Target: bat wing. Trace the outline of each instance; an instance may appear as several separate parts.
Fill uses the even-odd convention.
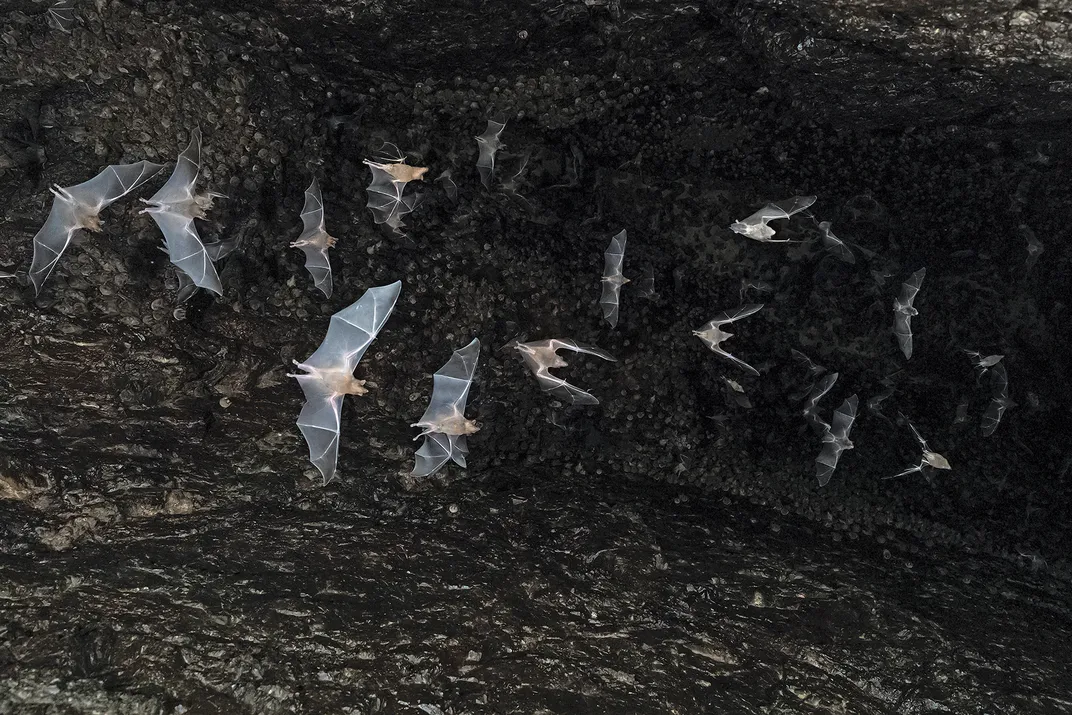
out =
[[[210,244],[203,244],[210,260],[214,263],[231,254],[237,246],[239,241],[236,237],[235,239],[223,240],[216,241]]]
[[[544,371],[535,375],[542,389],[557,398],[574,405],[598,405],[599,401],[594,396],[580,388],[573,385]]]
[[[500,140],[500,136],[506,125],[492,120],[487,120],[487,127],[484,133],[476,138],[478,145],[479,155],[477,163],[477,168],[484,186],[489,189],[494,173],[496,152],[505,146]]]
[[[835,470],[841,454],[844,451],[842,447],[833,441],[824,441],[823,448],[816,460],[816,476],[819,482],[820,486],[825,486],[829,481]]]
[[[787,218],[797,213],[806,209],[815,203],[817,197],[813,195],[811,196],[795,196],[789,199],[777,202],[772,202],[759,212],[769,211],[772,215],[765,220],[770,220],[776,218]]]
[[[194,188],[199,174],[201,158],[201,133],[199,128],[195,128],[191,134],[191,142],[184,151],[180,153],[173,171],[166,183],[148,201],[157,204],[180,202],[190,199],[194,193]]]
[[[710,321],[709,325],[718,326],[745,318],[757,312],[763,308],[765,304],[749,304],[738,308],[725,311],[717,315]]]
[[[758,377],[760,374],[755,368],[724,350],[718,345],[710,345],[711,349],[717,354],[737,365],[751,374]]]
[[[138,188],[156,174],[164,166],[145,161],[132,164],[114,165],[109,166],[92,179],[72,187],[65,187],[65,191],[79,203],[99,210]]]
[[[401,290],[401,280],[392,284],[368,289],[358,301],[331,316],[326,336],[320,347],[303,364],[319,370],[344,370],[351,373],[392,312]]]
[[[451,457],[453,451],[449,436],[439,433],[433,432],[425,435],[422,445],[415,453],[415,466],[410,475],[418,477],[430,476],[440,470]]]
[[[297,378],[307,399],[297,420],[297,424],[309,447],[309,459],[321,473],[325,484],[331,481],[334,476],[337,462],[340,428],[341,408],[343,396],[332,392],[316,375],[298,375]]]
[[[188,275],[196,286],[210,290],[221,296],[223,291],[218,275],[206,249],[196,231],[193,218],[165,210],[152,210],[150,214],[163,233],[167,249],[171,262]]]
[[[1008,398],[1008,386],[1007,373],[1003,364],[999,362],[991,370],[991,376],[992,398],[981,420],[981,431],[984,436],[991,436],[997,429],[1005,412],[1010,405]]]
[[[430,404],[418,424],[427,425],[435,425],[443,419],[463,414],[479,358],[480,344],[478,339],[473,339],[467,346],[455,351],[450,359],[433,376],[433,390]]]
[[[308,239],[324,231],[324,209],[321,192],[317,179],[314,177],[305,192],[305,201],[300,215],[303,222],[303,231],[298,240]]]
[[[35,293],[39,294],[42,287],[67,247],[79,224],[76,205],[60,196],[56,196],[45,223],[33,239],[33,255],[29,276],[35,287]]]
[[[612,238],[609,245],[604,254],[604,278],[621,276],[625,250],[627,239],[627,234],[626,230],[622,230]]]
[[[832,419],[830,433],[839,440],[848,440],[849,434],[857,415],[858,403],[858,397],[854,394],[843,402],[842,404],[835,412]]]
[[[602,292],[599,302],[603,313],[603,317],[613,329],[618,323],[619,311],[621,283],[604,280],[602,283]]]
[[[48,9],[48,24],[55,29],[65,32],[70,32],[71,28],[75,22],[76,18],[74,4],[74,0],[61,0]]]
[[[327,298],[331,297],[333,288],[331,268],[328,249],[333,239],[327,236],[325,228],[324,213],[321,191],[315,176],[305,191],[305,202],[300,215],[303,223],[303,231],[295,243],[305,254],[305,267],[313,278],[315,287],[322,291]]]
[[[913,336],[911,328],[911,316],[895,310],[895,320],[894,331],[899,345],[906,358],[910,360],[913,350]]]
[[[313,278],[315,287],[322,291],[327,298],[331,298],[333,287],[331,266],[326,248],[313,245],[300,246],[305,256],[305,267]]]
[[[379,165],[366,160],[373,174],[373,180],[367,189],[367,206],[373,213],[375,222],[379,224],[388,223],[398,220],[402,215],[411,212],[413,208],[403,203],[403,195],[406,183],[395,180],[390,173]]]
[[[912,274],[909,280],[902,283],[901,293],[899,299],[900,304],[907,307],[911,307],[914,303],[916,296],[921,288],[926,272],[926,268],[922,268]]]
[[[819,402],[832,388],[839,377],[839,373],[828,373],[813,386],[806,399],[805,414],[813,413]]]
[[[850,264],[855,264],[855,255],[847,245],[840,239],[834,235],[830,229],[832,223],[828,222],[822,222],[818,225],[822,235],[823,246],[840,260]]]
[[[437,182],[442,182],[443,187],[448,197],[452,202],[456,203],[458,199],[457,185],[452,178],[452,169],[448,168],[441,173],[434,181]]]
[[[468,450],[465,435],[448,435],[448,441],[452,447],[451,456],[455,463],[464,468],[467,466],[467,460]]]
[[[547,342],[556,350],[564,348],[580,353],[590,354],[601,358],[605,360],[616,362],[616,359],[610,353],[598,348],[581,344],[571,339],[552,339]]]

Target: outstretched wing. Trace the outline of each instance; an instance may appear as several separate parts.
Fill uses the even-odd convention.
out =
[[[911,358],[913,351],[913,336],[911,328],[911,320],[912,316],[895,310],[895,319],[894,332],[900,348],[907,359]]]
[[[900,295],[898,301],[902,306],[909,307],[913,306],[915,298],[920,289],[926,273],[926,268],[922,268],[912,274],[908,281],[903,282]]]
[[[74,0],[61,0],[48,9],[48,24],[55,29],[69,33],[77,18],[74,5]]]
[[[482,135],[475,137],[478,145],[479,155],[477,163],[477,168],[484,186],[490,189],[490,185],[494,175],[496,153],[505,146],[499,138],[505,128],[506,124],[487,119],[487,126],[485,131]]]
[[[622,267],[627,237],[625,229],[614,236],[604,254],[604,268],[602,282],[602,293],[599,301],[603,311],[603,316],[613,329],[618,322],[620,293],[623,282]]]
[[[855,264],[855,256],[849,247],[830,230],[831,226],[831,222],[826,221],[818,223],[821,234],[824,248],[842,261],[851,264]]]
[[[991,436],[997,429],[1005,412],[1011,403],[1008,398],[1008,386],[1007,373],[1003,364],[999,362],[991,370],[991,378],[992,398],[981,420],[981,431],[984,436]]]
[[[749,304],[735,309],[725,311],[717,315],[710,321],[709,325],[720,326],[724,324],[731,323],[754,314],[763,308],[765,304]]]
[[[328,250],[335,240],[327,234],[325,227],[324,210],[321,192],[317,179],[314,177],[305,192],[305,201],[300,215],[303,223],[303,231],[297,240],[292,245],[301,249],[305,256],[305,267],[313,278],[315,287],[322,291],[327,298],[331,297],[333,288],[331,267]]]
[[[777,218],[787,218],[797,213],[806,209],[815,203],[817,197],[813,195],[809,196],[795,196],[788,199],[776,202],[772,202],[760,212],[767,211],[772,215],[766,220],[771,220]]]
[[[415,466],[410,475],[417,477],[423,477],[433,475],[442,468],[451,457],[453,449],[448,435],[433,432],[424,435],[424,441],[415,454]]]
[[[829,481],[835,470],[841,454],[844,450],[841,446],[832,441],[824,441],[823,447],[819,455],[816,459],[816,476],[820,486],[825,486]]]
[[[320,370],[342,370],[351,373],[392,312],[401,290],[401,280],[389,285],[368,289],[359,300],[333,315],[325,338],[320,347],[302,364]]]
[[[331,481],[335,474],[338,452],[341,410],[343,395],[334,393],[317,375],[296,375],[306,397],[306,401],[296,422],[309,446],[309,459],[321,473],[325,484]]]
[[[757,369],[756,369],[742,360],[722,349],[719,344],[711,345],[710,346],[715,353],[732,362],[754,376],[759,376],[760,374]]]
[[[835,412],[832,419],[830,432],[839,440],[848,440],[849,434],[857,415],[858,403],[858,398],[855,394],[845,400],[842,404]]]
[[[372,182],[367,189],[367,206],[373,213],[375,223],[380,224],[388,223],[393,226],[400,225],[401,216],[413,210],[415,203],[404,201],[403,194],[407,182],[400,181],[394,178],[385,165],[366,160],[363,162],[369,166],[372,173]]]
[[[222,285],[208,252],[197,233],[193,218],[166,210],[150,210],[150,214],[159,227],[165,238],[165,243],[171,262],[187,275],[196,286],[207,289],[219,295],[223,293]]]
[[[433,390],[430,403],[418,424],[425,425],[434,425],[445,419],[463,414],[479,358],[480,344],[479,340],[474,338],[467,346],[455,351],[450,359],[433,375]]]
[[[807,396],[804,411],[805,417],[811,422],[821,421],[815,411],[819,401],[831,390],[840,375],[835,372],[827,374],[814,384]]]
[[[542,389],[558,399],[574,405],[599,405],[598,399],[584,390],[571,384],[564,380],[545,372],[535,374]]]
[[[99,210],[137,189],[156,174],[164,166],[145,161],[130,164],[109,166],[92,179],[64,190],[79,203]]]
[[[598,348],[581,344],[571,339],[552,339],[547,342],[552,346],[554,350],[563,349],[568,349],[580,353],[590,354],[601,358],[605,360],[616,362],[616,359],[610,353]]]
[[[309,186],[304,192],[305,200],[300,216],[303,223],[303,231],[298,240],[308,239],[314,237],[325,230],[324,209],[321,192],[317,179],[313,177]]]
[[[35,294],[39,294],[42,287],[62,255],[78,227],[78,210],[75,204],[58,195],[54,199],[50,212],[45,223],[33,238],[33,255],[29,276],[35,288]]]
[[[201,145],[202,139],[200,129],[196,127],[191,134],[191,141],[185,150],[179,154],[174,170],[166,183],[149,199],[149,203],[161,204],[186,201],[193,197],[195,185],[199,174],[201,159]]]

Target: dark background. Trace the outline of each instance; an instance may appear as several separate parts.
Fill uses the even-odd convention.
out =
[[[226,194],[200,229],[204,238],[241,239],[239,249],[219,265],[226,296],[174,304],[176,282],[152,221],[127,200],[104,211],[105,230],[73,244],[37,299],[23,276],[0,283],[0,705],[16,712],[568,712],[1071,712],[1068,596],[1072,463],[1068,448],[1070,155],[1070,11],[1060,4],[859,2],[249,3],[82,2],[71,34],[47,27],[46,4],[17,0],[0,12],[0,271],[26,267],[51,199],[46,187],[82,182],[111,162],[173,161],[196,125],[204,131],[203,186]],[[320,343],[330,314],[396,278],[404,282],[397,309],[357,370],[375,386],[366,398],[346,398],[338,482],[322,487],[294,423],[302,393],[284,373]],[[410,424],[425,410],[433,372],[475,335],[484,347],[470,408],[484,428],[470,440],[469,468],[413,482]],[[790,347],[842,375],[820,414],[857,392],[862,402],[894,385],[881,415],[863,410],[832,483],[819,489],[812,473],[819,444],[791,396],[807,384]],[[389,140],[436,174],[451,167],[461,196],[456,205],[433,183],[403,238],[382,233],[364,207],[368,157]],[[547,398],[505,345],[515,337],[571,337],[613,352],[617,364],[569,354],[562,375],[601,398],[600,407],[569,409]],[[804,243],[759,245],[725,228],[770,200],[815,193],[814,217],[878,255],[849,267],[820,252],[814,222],[799,216],[779,232]],[[295,248],[303,190],[314,174],[323,186],[337,290],[329,302],[316,292]],[[649,302],[624,287],[618,329],[600,322],[599,276],[610,235],[627,228],[626,276],[653,266],[657,295]],[[503,167],[528,154],[517,197],[479,185],[474,138],[489,117],[507,118]],[[978,431],[989,393],[960,349],[1004,354],[1014,407],[991,438]],[[727,348],[763,373],[754,379],[709,352],[690,332],[724,309],[759,300],[767,307],[734,327]],[[905,362],[892,335],[891,306],[901,280],[924,265],[914,357]],[[903,412],[953,465],[952,472],[882,481],[918,460],[918,446],[896,413]],[[1020,226],[1030,227],[1047,249],[1030,272]],[[721,376],[741,382],[754,408],[730,406]],[[969,400],[967,422],[953,424],[962,399]]]

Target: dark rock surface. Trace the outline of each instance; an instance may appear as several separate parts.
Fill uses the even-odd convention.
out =
[[[0,11],[0,271],[29,265],[30,239],[48,213],[48,185],[80,182],[110,162],[173,160],[196,124],[205,132],[204,186],[227,194],[201,229],[206,238],[241,238],[240,250],[220,264],[226,296],[173,305],[175,281],[151,221],[127,201],[105,210],[105,230],[73,245],[37,300],[21,277],[0,282],[0,712],[655,712],[1072,713],[1069,576],[1072,463],[1067,443],[1070,284],[1069,9],[1056,3],[928,4],[896,2],[570,3],[81,3],[70,35],[48,28],[42,3],[14,0]],[[285,371],[319,343],[329,316],[374,284],[404,281],[397,310],[357,371],[376,388],[345,405],[339,482],[320,487],[294,424],[302,396]],[[485,345],[471,406],[485,427],[472,440],[470,466],[421,484],[410,481],[412,423],[424,409],[434,369],[474,335]],[[863,401],[895,384],[882,416],[864,410],[833,482],[819,490],[811,473],[818,443],[789,396],[803,384],[791,347],[842,374],[823,411],[856,391]],[[385,140],[417,154],[433,175],[452,166],[461,196],[456,206],[433,184],[403,239],[380,233],[365,210],[366,157]],[[598,409],[567,409],[548,400],[503,345],[516,336],[570,336],[612,351],[616,365],[577,356],[567,374],[603,400]],[[724,228],[770,199],[816,193],[815,218],[879,255],[850,267],[823,257],[807,218],[784,232],[807,243],[763,246]],[[320,176],[332,235],[337,295],[325,303],[290,247],[309,174]],[[598,276],[609,235],[628,228],[627,275],[653,265],[658,295],[648,302],[623,289],[621,324],[612,332],[600,323]],[[504,159],[531,154],[517,198],[479,186],[474,137],[495,114],[509,118]],[[988,395],[959,348],[1004,353],[1015,407],[991,438],[977,429]],[[730,349],[764,373],[753,380],[710,354],[690,331],[739,302],[765,301],[766,309],[736,327]],[[906,364],[890,333],[896,284],[920,265],[929,269],[918,303],[916,355]],[[955,469],[934,479],[883,480],[919,457],[896,412],[906,413]],[[741,382],[755,408],[728,407],[722,375]],[[1028,272],[1021,226],[1031,228],[1047,250]],[[969,398],[967,423],[954,423],[960,399]]]

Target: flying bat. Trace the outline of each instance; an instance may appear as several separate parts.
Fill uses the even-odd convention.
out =
[[[429,476],[437,472],[451,458],[461,467],[466,467],[467,444],[466,437],[479,431],[479,425],[474,421],[465,418],[464,413],[467,399],[476,369],[481,345],[478,339],[473,339],[467,346],[455,351],[450,359],[433,375],[433,390],[429,406],[419,421],[410,426],[422,427],[422,432],[414,439],[425,438],[421,446],[416,452],[416,461],[412,475],[418,477]]]
[[[900,296],[894,302],[894,331],[900,347],[906,358],[910,360],[913,350],[913,336],[911,328],[911,319],[919,313],[913,306],[914,301],[920,289],[927,270],[922,268],[913,273],[909,280],[902,283]]]
[[[982,418],[981,427],[982,435],[987,436],[992,435],[998,427],[1005,412],[1008,408],[1018,406],[1009,397],[1007,373],[1003,364],[997,362],[991,371],[991,382],[992,398]]]
[[[563,349],[594,355],[608,361],[617,361],[612,355],[598,348],[583,346],[570,339],[549,339],[541,341],[525,343],[517,342],[513,345],[519,352],[524,363],[533,373],[542,389],[557,398],[578,405],[596,405],[600,402],[589,393],[551,374],[548,370],[567,366],[567,362],[556,354],[558,350]]]
[[[332,294],[332,272],[328,254],[328,250],[335,245],[336,239],[328,234],[325,228],[324,209],[321,192],[317,179],[313,178],[309,186],[305,191],[305,202],[300,215],[303,223],[303,231],[297,240],[289,245],[294,248],[299,248],[305,253],[305,267],[313,278],[315,287],[321,290],[328,299]]]
[[[334,478],[338,454],[342,402],[346,394],[366,395],[365,381],[353,377],[355,367],[392,312],[401,290],[401,281],[392,284],[368,289],[359,300],[331,317],[327,334],[319,348],[304,362],[293,361],[306,374],[287,374],[298,380],[306,400],[296,423],[308,443],[311,463],[322,473],[324,485]]]
[[[50,190],[55,197],[49,214],[43,226],[33,238],[33,256],[29,275],[37,295],[77,231],[83,229],[100,233],[102,224],[99,214],[102,209],[136,189],[157,173],[163,166],[144,161],[132,164],[111,165],[90,180],[70,187],[53,186]]]
[[[386,224],[400,235],[403,227],[402,216],[412,212],[421,203],[421,197],[415,193],[405,194],[406,185],[412,181],[421,181],[428,168],[412,166],[404,163],[405,156],[395,148],[397,156],[388,158],[381,162],[365,159],[364,163],[369,166],[372,173],[372,182],[367,189],[367,207],[373,212],[375,224]],[[395,145],[385,144],[384,147]]]
[[[825,486],[829,481],[835,470],[840,457],[843,452],[854,448],[853,444],[849,439],[849,434],[857,414],[858,398],[854,393],[834,413],[831,424],[825,425],[822,439],[824,448],[816,459],[816,473],[820,486]]]
[[[778,219],[785,219],[810,207],[816,200],[817,196],[796,196],[782,201],[769,203],[758,211],[746,218],[731,224],[730,229],[736,233],[760,242],[790,242],[790,239],[774,239],[775,230],[768,225],[770,221]]]
[[[927,443],[911,422],[902,414],[901,416],[908,424],[916,439],[921,444],[922,452],[920,464],[912,466],[897,474],[883,479],[891,479],[910,474],[918,471],[929,479],[931,471],[936,469],[945,470],[951,470],[951,466],[948,460],[942,455],[930,450]]]
[[[974,367],[978,372],[979,378],[988,371],[987,370],[995,366],[1003,359],[1004,355],[996,354],[983,357],[979,352],[963,349],[963,352],[967,354],[972,361]]]
[[[616,327],[619,315],[619,303],[621,286],[630,281],[622,275],[622,267],[627,239],[626,230],[623,229],[611,239],[610,243],[604,254],[604,268],[602,280],[602,293],[599,301],[602,308],[604,318],[612,328]]]
[[[495,157],[497,152],[507,146],[499,139],[506,125],[489,119],[484,134],[475,137],[478,146],[479,154],[477,166],[483,185],[490,190],[495,170]]]
[[[149,213],[163,233],[166,250],[172,263],[189,277],[196,286],[222,295],[223,289],[210,255],[196,230],[195,219],[203,218],[212,205],[215,198],[224,196],[214,192],[196,193],[196,185],[200,170],[201,138],[200,128],[193,130],[190,144],[179,156],[175,167],[168,181],[149,200],[142,200],[150,206],[140,213]]]
[[[1028,255],[1025,261],[1025,271],[1030,271],[1036,263],[1039,257],[1044,251],[1044,247],[1041,241],[1037,237],[1032,229],[1026,225],[1021,224],[1018,229],[1021,237],[1025,239],[1027,244],[1026,248]]]
[[[736,364],[755,376],[759,376],[759,372],[751,366],[722,349],[720,345],[734,334],[721,330],[721,326],[731,323],[749,316],[757,312],[764,307],[764,304],[749,304],[734,310],[722,312],[700,329],[694,330],[693,334],[700,338],[712,351]]]
[[[838,379],[840,373],[834,372],[825,375],[813,385],[805,400],[805,406],[803,412],[805,419],[814,426],[825,431],[826,427],[825,422],[818,416],[817,409],[818,403],[832,388]]]

